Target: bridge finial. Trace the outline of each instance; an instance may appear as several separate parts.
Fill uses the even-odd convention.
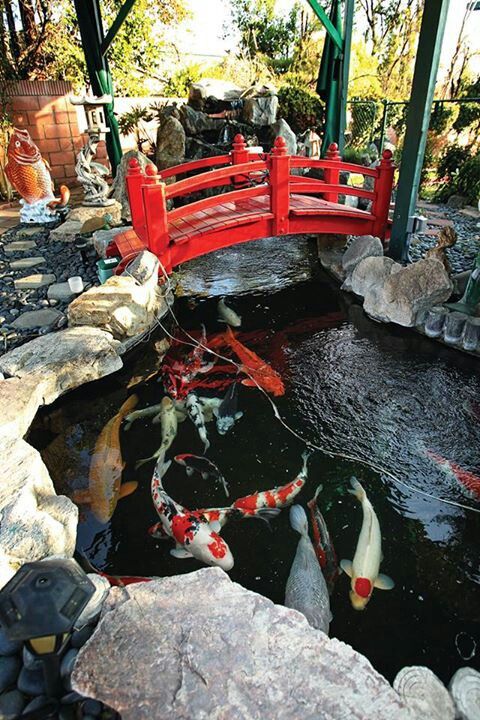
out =
[[[393,162],[393,154],[391,150],[389,149],[385,149],[382,154],[382,158],[381,163],[383,166],[387,165],[391,165]]]
[[[340,158],[340,154],[338,148],[338,144],[334,142],[332,142],[329,146],[326,154],[326,158],[329,159],[336,159]]]
[[[243,150],[246,148],[246,144],[245,139],[243,135],[239,133],[238,133],[234,136],[232,146],[235,151],[238,151]]]
[[[287,146],[285,138],[281,136],[277,136],[274,141],[273,154],[277,155],[287,155]]]
[[[128,169],[127,174],[130,175],[137,175],[141,173],[141,169],[138,160],[135,158],[131,158],[128,163]]]

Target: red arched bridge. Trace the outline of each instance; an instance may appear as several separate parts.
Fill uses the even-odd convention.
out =
[[[180,263],[215,250],[247,241],[272,236],[332,233],[360,235],[371,234],[385,240],[389,233],[388,215],[395,168],[390,150],[385,151],[378,167],[370,168],[342,161],[336,144],[331,145],[325,159],[317,160],[288,154],[284,138],[277,136],[271,153],[267,154],[250,151],[241,135],[236,135],[230,154],[205,158],[175,166],[159,172],[154,165],[148,165],[143,173],[136,159],[131,159],[126,179],[131,209],[133,230],[117,235],[109,254],[120,254],[122,258],[119,270],[141,250],[146,248],[157,255],[167,272]],[[340,184],[340,172],[360,174],[373,179],[372,190]],[[349,195],[370,201],[370,209],[365,211],[338,203],[339,195]],[[226,186],[228,191],[188,202],[188,195]],[[303,172],[313,168],[323,170],[323,180],[306,177]],[[182,198],[181,206],[168,210],[174,198]]]

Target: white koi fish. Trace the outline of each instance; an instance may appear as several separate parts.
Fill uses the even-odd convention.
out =
[[[190,393],[186,399],[185,406],[189,417],[197,429],[200,438],[204,445],[204,452],[206,452],[210,446],[205,425],[205,420],[202,406],[198,398],[194,393]]]
[[[297,550],[286,585],[285,606],[295,609],[304,614],[310,625],[322,631],[328,635],[332,615],[330,609],[329,592],[313,546],[308,535],[308,521],[303,507],[299,505],[293,505],[290,509],[290,521],[292,528],[298,532],[301,536],[297,546]]]
[[[221,298],[218,303],[217,307],[219,315],[218,322],[223,322],[232,327],[241,327],[241,318],[233,309],[226,305],[223,298]]]
[[[160,417],[162,441],[160,446],[153,456],[139,460],[136,464],[136,469],[142,465],[154,459],[159,459],[162,463],[167,451],[173,443],[177,433],[178,422],[174,403],[169,396],[165,396],[160,403],[161,408],[159,413]]]
[[[364,489],[356,479],[352,477],[351,481],[352,489],[348,491],[355,496],[362,505],[363,515],[363,521],[353,561],[341,559],[340,566],[351,579],[350,599],[354,609],[359,610],[365,609],[375,587],[379,589],[388,590],[394,588],[394,581],[389,577],[378,572],[382,558],[381,543],[381,534],[378,519]]]

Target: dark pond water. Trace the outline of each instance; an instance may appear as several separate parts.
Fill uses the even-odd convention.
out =
[[[269,295],[259,294],[233,298],[229,301],[243,318],[241,331],[249,334],[251,347],[282,373],[287,393],[275,402],[285,425],[276,419],[270,401],[257,390],[241,387],[240,404],[245,416],[222,438],[209,423],[210,457],[223,470],[233,498],[288,482],[300,468],[303,438],[318,449],[309,464],[309,480],[297,499],[305,506],[320,482],[323,486],[320,503],[340,558],[353,558],[362,518],[359,504],[346,492],[353,474],[361,480],[377,513],[382,530],[384,559],[380,570],[394,578],[397,587],[389,592],[375,591],[365,613],[353,611],[348,598],[349,578],[341,574],[331,600],[333,619],[330,633],[367,655],[375,667],[391,679],[406,664],[428,664],[446,683],[457,668],[468,664],[480,670],[480,657],[475,645],[480,642],[479,553],[480,505],[464,491],[452,475],[429,459],[426,450],[433,451],[473,472],[480,472],[480,374],[476,361],[408,331],[378,325],[366,319],[358,306],[345,304],[346,300],[324,276]],[[160,444],[160,426],[139,419],[128,432],[120,433],[125,466],[123,481],[139,480],[139,490],[120,501],[109,525],[100,525],[83,505],[78,544],[93,564],[111,574],[166,575],[185,573],[201,567],[197,560],[177,560],[169,555],[170,544],[152,539],[146,531],[157,520],[150,496],[151,463],[135,471],[135,461],[153,453]],[[131,392],[138,392],[140,408],[161,401],[163,388],[155,379],[126,390],[129,381],[154,365],[153,343],[138,347],[125,370],[71,394],[40,415],[30,439],[40,449],[60,493],[87,487],[90,456],[99,432]],[[298,539],[284,511],[270,526],[256,520],[228,524],[222,532],[236,558],[231,578],[281,604]],[[188,508],[225,506],[225,495],[209,481],[187,477],[182,467],[173,464],[164,481],[167,492]],[[199,301],[193,310],[185,300],[176,309],[182,327],[194,330],[205,322],[209,336],[223,330],[216,320],[216,300]],[[188,452],[201,454],[202,446],[191,422],[182,423],[169,455]]]

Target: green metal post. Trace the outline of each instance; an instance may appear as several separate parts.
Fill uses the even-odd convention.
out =
[[[307,0],[320,21],[326,29],[327,33],[336,46],[339,51],[343,52],[343,42],[340,34],[323,8],[318,4],[317,0]]]
[[[339,134],[339,139],[338,143],[340,154],[343,155],[345,144],[346,118],[346,111],[348,92],[350,62],[351,46],[355,0],[345,0],[345,7],[343,41],[343,54],[342,73],[340,93],[340,111]]]
[[[408,262],[408,246],[411,233],[410,218],[414,214],[424,156],[440,55],[449,4],[449,0],[425,0],[410,100],[407,117],[407,126],[401,164],[389,253],[393,259],[404,262]]]
[[[120,28],[136,1],[137,0],[126,0],[120,9],[117,16],[111,26],[101,45],[101,54],[105,56],[111,44],[115,38]]]

